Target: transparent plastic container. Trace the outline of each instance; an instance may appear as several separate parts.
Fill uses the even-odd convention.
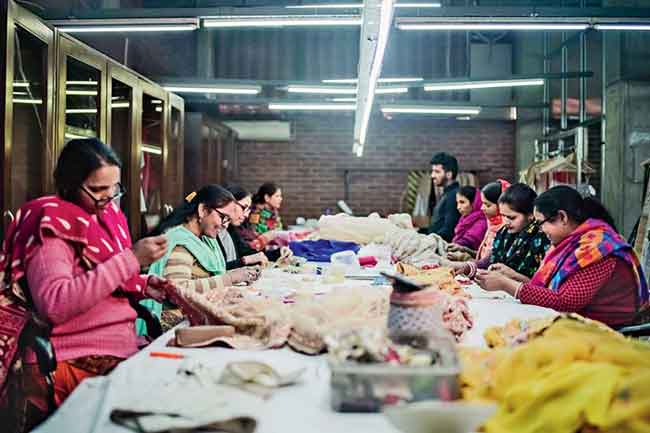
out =
[[[382,363],[368,363],[346,362],[340,363],[330,359],[329,364],[331,372],[331,405],[334,410],[340,412],[380,412],[384,406],[430,400],[452,401],[460,398],[460,387],[459,382],[460,366],[453,339],[444,329],[434,330],[428,333],[415,334],[411,333],[396,333],[391,335],[391,339],[397,344],[408,344],[431,352],[435,362],[432,366],[420,367]]]

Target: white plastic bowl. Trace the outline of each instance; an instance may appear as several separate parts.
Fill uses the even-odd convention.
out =
[[[474,433],[481,424],[494,414],[497,405],[489,404],[462,402],[449,402],[433,400],[419,402],[398,406],[389,406],[384,409],[384,414],[394,426],[404,433]]]

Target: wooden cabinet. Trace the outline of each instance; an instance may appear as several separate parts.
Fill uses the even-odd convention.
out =
[[[141,185],[140,174],[139,125],[142,96],[139,86],[139,79],[137,75],[120,65],[110,62],[108,68],[106,90],[109,103],[107,111],[107,137],[106,141],[115,151],[122,163],[121,181],[127,192],[120,202],[121,208],[125,212],[134,237],[140,224],[140,191]]]
[[[141,233],[146,233],[154,228],[160,221],[165,205],[166,191],[170,186],[166,178],[166,165],[169,164],[168,153],[167,116],[168,102],[165,90],[141,80],[142,96],[140,131],[140,154],[142,170],[142,195],[143,201],[141,209],[143,217],[141,228]]]
[[[57,57],[57,90],[56,119],[57,127],[56,152],[57,157],[67,141],[78,138],[97,138],[105,142],[107,137],[107,60],[105,56],[67,35],[59,33],[57,39],[58,50]]]
[[[184,180],[184,121],[185,115],[184,104],[184,100],[180,97],[174,94],[169,94],[168,107],[167,133],[168,137],[167,142],[167,151],[165,159],[166,166],[165,170],[167,183],[169,187],[165,190],[165,198],[166,212],[170,211],[185,197]]]
[[[0,128],[3,138],[0,154],[2,173],[0,177],[0,202],[3,218],[1,231],[18,208],[27,201],[44,194],[54,192],[53,172],[60,150],[70,139],[96,137],[113,148],[122,162],[122,183],[128,193],[119,202],[128,218],[133,237],[137,238],[151,229],[172,206],[182,200],[184,171],[184,100],[70,36],[49,27],[37,17],[11,1],[0,1],[0,80],[3,97],[0,101]]]
[[[3,219],[0,229],[4,227],[23,203],[51,190],[51,186],[54,130],[53,107],[54,99],[55,33],[35,16],[11,2],[0,4],[2,47],[0,60],[4,63],[0,68],[3,96],[0,106],[0,130],[4,139],[0,150],[0,163],[2,167],[2,174],[0,182],[0,203]]]
[[[218,121],[204,114],[198,113],[187,113],[185,117],[186,127],[184,148],[185,158],[185,188],[188,193],[210,183],[222,184],[236,179],[237,175],[235,171],[236,166],[235,137],[233,131]]]

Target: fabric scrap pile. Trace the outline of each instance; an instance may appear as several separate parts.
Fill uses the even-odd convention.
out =
[[[340,329],[364,326],[385,326],[387,320],[390,291],[389,287],[369,287],[341,287],[319,296],[308,294],[296,296],[293,303],[287,304],[277,298],[256,297],[246,296],[244,289],[232,287],[225,291],[217,290],[206,293],[199,293],[178,287],[172,297],[172,301],[181,308],[193,327],[209,325],[233,327],[233,332],[218,332],[208,343],[222,343],[236,349],[249,350],[259,350],[282,347],[286,343],[295,350],[309,354],[317,354],[325,349],[324,336],[330,332]]]
[[[461,376],[464,398],[470,400],[493,400],[499,403],[497,414],[485,423],[482,431],[489,433],[504,433],[508,432],[533,433],[551,431],[559,433],[616,432],[637,433],[650,432],[650,344],[626,338],[601,324],[573,315],[561,315],[545,321],[536,321],[530,326],[519,326],[519,330],[526,328],[524,339],[518,332],[502,331],[500,339],[493,336],[500,333],[495,330],[487,331],[492,341],[503,347],[492,349],[462,349],[463,372]],[[517,329],[517,325],[509,324],[510,329]],[[516,334],[516,338],[507,337]]]

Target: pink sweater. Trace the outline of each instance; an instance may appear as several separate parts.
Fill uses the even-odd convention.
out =
[[[83,267],[80,260],[71,244],[59,238],[46,238],[27,264],[28,283],[36,309],[42,316],[50,321],[53,326],[51,339],[58,360],[62,361],[92,355],[111,355],[126,359],[137,351],[134,321],[137,316],[126,298],[111,296],[114,291],[130,278],[139,273],[141,267],[131,249],[126,249],[90,271]],[[34,354],[28,354],[28,362],[35,362]]]

